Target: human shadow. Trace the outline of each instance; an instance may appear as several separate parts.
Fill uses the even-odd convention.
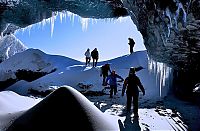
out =
[[[124,121],[124,125],[121,120],[118,120],[119,128],[120,126],[120,131],[141,131],[141,128],[139,124],[139,120],[138,117],[134,117],[132,121],[131,119],[133,118],[129,115],[127,115],[125,120]]]

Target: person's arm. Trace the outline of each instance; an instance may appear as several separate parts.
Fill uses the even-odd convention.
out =
[[[109,66],[109,71],[111,75],[111,70]]]
[[[145,94],[145,90],[141,82],[140,81],[139,77],[138,80],[137,84],[143,93],[144,96]]]
[[[110,81],[110,77],[109,75],[106,79],[105,85],[106,84],[107,86],[109,79]]]
[[[121,76],[117,75],[115,76],[120,79],[122,80],[120,81],[124,81],[124,80]]]
[[[124,82],[122,91],[122,95],[123,97],[127,86],[128,81],[127,79],[127,77]]]

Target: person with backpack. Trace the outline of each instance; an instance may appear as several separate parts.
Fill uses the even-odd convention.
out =
[[[85,53],[86,61],[86,66],[90,64],[91,56],[90,50],[89,47]]]
[[[96,67],[97,66],[97,62],[99,58],[99,54],[97,48],[95,48],[91,53],[91,54],[93,61],[93,67]]]
[[[104,86],[107,84],[105,83],[107,76],[108,78],[108,73],[109,71],[111,75],[111,73],[110,64],[106,64],[101,67],[101,72],[100,76],[103,76],[103,81],[102,85]]]
[[[124,79],[120,76],[117,74],[116,74],[115,70],[113,70],[110,75],[106,78],[106,86],[108,81],[109,81],[110,89],[110,98],[114,97],[113,96],[113,91],[115,96],[117,92],[117,78],[121,79],[121,81],[124,81]]]
[[[131,67],[133,68],[130,68],[129,72],[129,76],[125,79],[122,91],[122,96],[124,96],[124,93],[126,89],[127,101],[127,113],[130,113],[131,107],[131,103],[133,102],[134,112],[133,110],[134,114],[134,117],[138,117],[138,103],[139,91],[138,87],[140,88],[144,96],[145,94],[145,90],[141,82],[140,83],[140,79],[136,76],[135,72],[135,68]],[[133,98],[133,101],[132,100]]]
[[[133,51],[133,48],[135,44],[134,40],[132,38],[128,38],[129,42],[128,44],[129,44],[130,48],[130,52],[132,55]]]

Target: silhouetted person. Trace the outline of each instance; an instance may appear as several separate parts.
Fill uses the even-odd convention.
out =
[[[97,62],[99,58],[99,54],[97,48],[95,48],[91,53],[91,54],[93,61],[93,67],[96,67],[97,66]]]
[[[116,95],[117,91],[117,78],[121,79],[123,82],[124,79],[120,76],[116,74],[114,70],[113,70],[109,76],[108,76],[106,80],[106,85],[109,80],[110,90],[110,98],[114,97],[113,96],[113,92],[114,90],[114,95]]]
[[[86,61],[86,66],[90,64],[91,56],[90,50],[89,47],[85,53]]]
[[[111,71],[110,66],[109,64],[106,64],[101,67],[101,72],[100,76],[103,76],[103,81],[102,85],[104,86],[107,84],[105,83],[107,76],[108,78],[108,73],[109,71],[111,75]]]
[[[130,53],[133,53],[133,48],[135,44],[134,40],[132,38],[128,38],[129,42],[128,45],[129,43],[130,49]]]
[[[124,83],[122,91],[122,96],[124,96],[124,93],[126,89],[127,101],[127,113],[129,113],[131,109],[131,103],[133,102],[134,116],[134,117],[138,117],[138,103],[139,91],[138,87],[140,88],[143,93],[144,96],[145,94],[145,90],[143,86],[140,81],[140,79],[136,76],[135,72],[135,68],[130,68],[129,75],[125,80]],[[132,100],[133,98],[133,101]]]

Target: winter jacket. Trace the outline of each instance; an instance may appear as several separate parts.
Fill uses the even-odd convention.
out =
[[[123,82],[124,79],[120,76],[116,74],[114,75],[112,75],[112,74],[108,76],[106,80],[106,84],[109,80],[109,85],[117,86],[117,78],[121,79]]]
[[[134,75],[129,76],[125,79],[124,84],[122,91],[122,95],[124,95],[125,89],[127,94],[135,95],[139,95],[139,92],[138,85],[139,87],[143,93],[144,95],[145,93],[145,91],[143,85],[141,83],[139,78],[134,74]],[[127,87],[127,91],[126,89]]]
[[[130,40],[128,44],[132,47],[134,47],[135,43],[133,40]]]
[[[88,58],[92,57],[91,56],[90,51],[87,50],[85,53],[85,56]]]
[[[91,53],[92,58],[94,59],[98,59],[98,57],[99,55],[97,50],[93,50]]]
[[[101,74],[107,76],[108,76],[108,70],[111,74],[110,66],[103,65],[101,68]]]

